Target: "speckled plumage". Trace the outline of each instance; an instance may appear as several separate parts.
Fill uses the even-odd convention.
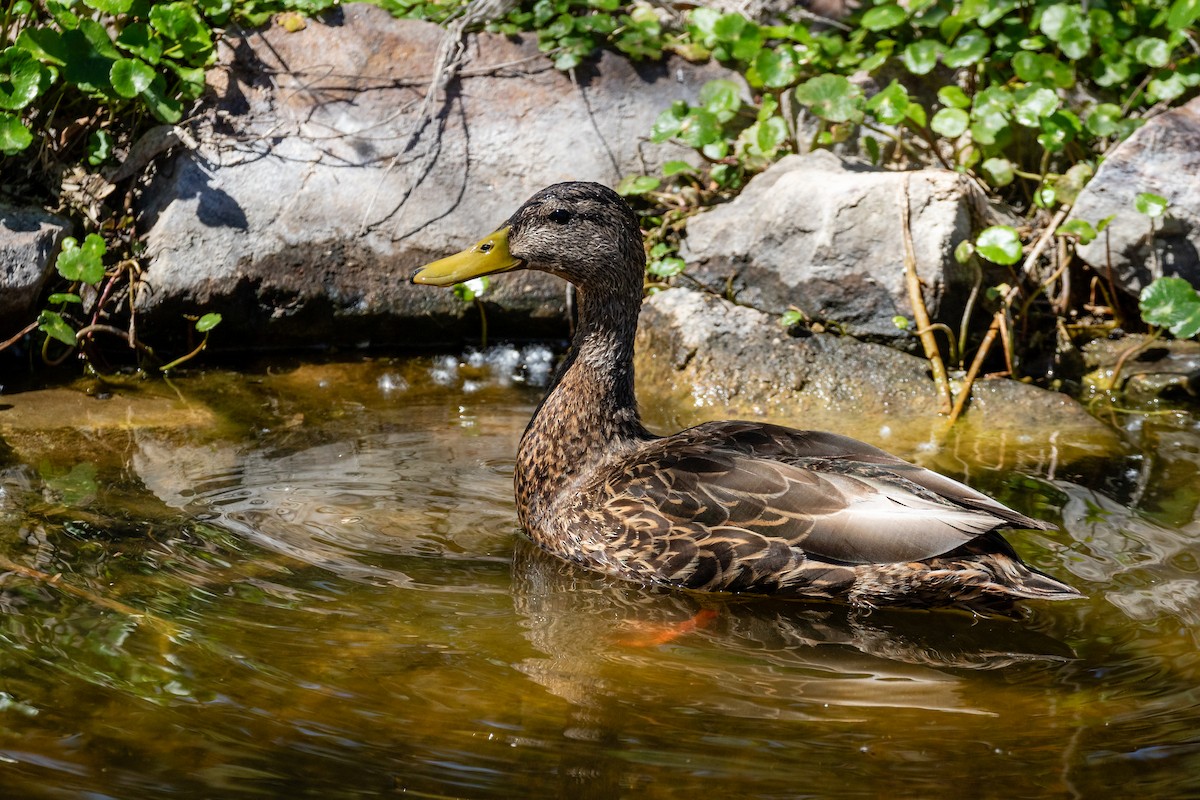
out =
[[[633,581],[705,591],[751,592],[796,597],[842,599],[856,605],[992,606],[1018,599],[1066,599],[1080,597],[1073,589],[1024,565],[997,530],[1049,528],[959,483],[845,436],[742,421],[707,423],[664,438],[652,435],[640,423],[633,387],[633,343],[641,298],[645,258],[636,217],[614,191],[594,183],[563,183],[538,192],[506,222],[508,250],[522,267],[547,271],[573,282],[579,290],[580,319],[569,355],[522,438],[516,466],[515,489],[521,525],[539,546],[569,561]]]

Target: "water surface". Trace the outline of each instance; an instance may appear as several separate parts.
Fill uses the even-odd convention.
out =
[[[163,382],[96,383],[0,397],[0,784],[4,797],[436,797],[941,796],[948,793],[1011,797],[1194,796],[1200,793],[1200,569],[1196,542],[1200,429],[1182,414],[1119,421],[1135,449],[1069,463],[1001,458],[979,438],[909,453],[1062,528],[1011,537],[1026,559],[1089,594],[1085,602],[1031,605],[1021,619],[981,619],[957,612],[850,612],[836,605],[703,598],[628,585],[568,567],[530,547],[518,534],[510,481],[517,440],[539,398],[550,354],[504,348],[476,357],[271,364],[231,373],[214,370]],[[881,425],[862,420],[864,439]]]

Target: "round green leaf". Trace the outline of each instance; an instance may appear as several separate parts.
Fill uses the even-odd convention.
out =
[[[81,304],[82,301],[78,294],[71,293],[53,293],[48,297],[47,302],[53,305],[64,303]]]
[[[1136,195],[1134,200],[1135,209],[1140,213],[1152,218],[1156,218],[1162,216],[1169,204],[1166,198],[1159,195],[1147,192],[1141,192]]]
[[[109,15],[123,14],[129,11],[132,5],[132,0],[84,0],[84,4],[90,7]]]
[[[1059,98],[1053,90],[1046,88],[1027,87],[1016,92],[1013,113],[1013,117],[1018,123],[1027,127],[1040,127],[1040,120],[1052,114],[1058,108]]]
[[[1143,289],[1139,301],[1139,306],[1144,321],[1150,324],[1168,328],[1177,338],[1190,338],[1200,333],[1200,295],[1186,279],[1175,277],[1160,277]]]
[[[658,188],[661,182],[658,178],[644,175],[630,175],[625,177],[621,180],[616,188],[617,193],[623,196],[636,196],[645,194]]]
[[[866,109],[872,113],[877,120],[887,125],[898,125],[906,118],[910,101],[908,93],[904,86],[894,79],[887,87],[874,95],[866,102]]]
[[[939,41],[932,39],[923,39],[909,44],[902,53],[901,59],[906,69],[914,75],[924,75],[933,70],[936,65],[939,54],[943,51],[944,47]]]
[[[845,76],[833,74],[825,74],[813,78],[798,86],[795,92],[797,100],[802,104],[809,107],[820,118],[833,122],[858,122],[862,120],[862,89],[851,83]]]
[[[757,123],[756,144],[759,150],[768,154],[773,152],[788,140],[788,126],[784,119],[778,116],[774,116]]]
[[[1166,41],[1153,37],[1145,37],[1138,41],[1135,47],[1133,55],[1138,62],[1154,68],[1164,67],[1170,61],[1170,47]]]
[[[704,109],[717,116],[722,121],[728,120],[741,106],[740,88],[737,83],[730,80],[719,79],[709,81],[702,86],[699,95],[699,102]]]
[[[1009,226],[991,226],[982,231],[976,239],[976,249],[978,253],[988,260],[1001,265],[1009,265],[1017,263],[1020,259],[1022,254],[1022,244],[1016,230]]]
[[[1063,236],[1072,236],[1078,239],[1079,243],[1083,245],[1087,245],[1096,238],[1097,234],[1094,228],[1088,221],[1079,219],[1073,219],[1067,221],[1055,231],[1056,235]]]
[[[731,13],[720,16],[712,27],[713,34],[720,40],[728,42],[733,42],[739,39],[749,20],[740,14]]]
[[[102,164],[111,157],[114,144],[114,140],[111,134],[103,130],[96,130],[89,136],[88,145],[88,163],[94,166]]]
[[[651,141],[655,143],[662,143],[672,138],[678,134],[688,113],[688,106],[682,101],[676,101],[671,107],[660,113],[652,127],[650,137]]]
[[[961,35],[950,49],[943,55],[943,63],[952,68],[957,68],[974,64],[983,59],[991,49],[991,39],[984,34],[971,32]]]
[[[1088,132],[1096,136],[1107,137],[1115,133],[1122,115],[1120,106],[1110,103],[1102,103],[1095,106],[1086,118],[1085,126]]]
[[[1148,84],[1146,90],[1148,95],[1152,100],[1169,102],[1181,96],[1188,88],[1183,76],[1176,72],[1172,72],[1164,77],[1152,79]]]
[[[98,284],[104,277],[102,258],[107,249],[102,237],[93,233],[86,236],[82,245],[73,237],[64,238],[61,250],[56,261],[56,269],[66,280],[79,281],[92,285]]]
[[[650,262],[647,266],[647,272],[661,278],[667,278],[682,273],[686,267],[686,263],[682,258],[674,257],[668,257],[660,260]]]
[[[126,98],[134,98],[150,87],[156,73],[150,66],[137,59],[122,58],[114,62],[110,72],[110,80],[113,87],[118,94]]]
[[[951,84],[938,89],[937,96],[940,102],[945,106],[949,108],[953,108],[964,109],[970,107],[970,100],[962,89],[956,85]]]
[[[896,27],[905,21],[908,13],[898,5],[890,3],[872,8],[865,13],[861,20],[861,25],[869,31],[881,31]]]
[[[74,329],[57,313],[43,309],[37,320],[39,329],[50,337],[72,347],[76,344],[76,335]]]
[[[24,150],[32,141],[32,134],[19,117],[10,114],[0,113],[0,150],[6,155],[13,155]]]
[[[775,49],[767,49],[761,50],[755,59],[754,66],[764,85],[770,88],[782,88],[792,85],[800,78],[800,69],[796,59],[794,47],[782,46]]]
[[[195,324],[196,332],[205,333],[216,327],[222,321],[222,317],[221,313],[211,312],[205,314],[198,319]]]
[[[42,67],[26,50],[16,46],[11,46],[0,52],[0,108],[11,110],[21,110],[39,95],[41,87]]]
[[[975,251],[975,245],[969,240],[962,240],[955,248],[954,253],[954,257],[957,263],[962,264],[968,263]]]
[[[677,137],[688,146],[699,149],[716,141],[721,138],[721,127],[716,115],[703,109],[698,108],[689,110],[680,127]]]
[[[1013,164],[1007,159],[993,157],[984,161],[980,168],[987,182],[994,187],[1002,187],[1011,184],[1015,177]]]
[[[969,114],[964,110],[957,108],[943,108],[936,113],[930,122],[930,127],[936,132],[943,136],[953,139],[959,137],[966,131],[970,121]]]

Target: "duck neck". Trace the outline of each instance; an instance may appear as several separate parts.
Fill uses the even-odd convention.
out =
[[[571,486],[574,479],[585,474],[604,457],[649,436],[640,422],[634,391],[633,353],[637,319],[640,306],[640,293],[579,289],[580,320],[567,358],[522,437],[516,468],[516,484],[518,504],[530,511]]]

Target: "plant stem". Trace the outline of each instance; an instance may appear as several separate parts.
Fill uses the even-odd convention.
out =
[[[963,384],[954,403],[949,419],[949,425],[953,425],[961,414],[971,394],[973,385],[986,358],[987,354],[1002,326],[1002,312],[996,312],[981,344],[964,379]]]
[[[904,266],[909,299],[925,354],[930,363],[933,376],[939,396],[938,414],[949,414],[951,410],[951,394],[947,374],[932,329],[927,310],[925,306],[921,289],[921,283],[916,268],[916,260],[910,228],[909,208],[908,177],[906,174],[901,187],[900,213],[901,217],[901,229],[904,245]]]
[[[193,351],[161,367],[160,371],[165,373],[177,366],[193,358],[201,353],[206,347],[208,340],[208,333],[205,333],[203,340]]]

